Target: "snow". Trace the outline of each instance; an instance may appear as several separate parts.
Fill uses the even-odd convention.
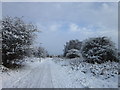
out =
[[[80,50],[74,49],[70,49],[72,50],[68,50],[68,54],[67,52],[66,57],[68,57],[73,54],[78,56],[81,57],[81,55]]]
[[[110,61],[108,60],[113,61],[117,61],[117,56],[116,58],[117,54],[117,50],[114,44],[109,38],[105,37],[99,37],[95,38],[89,38],[88,40],[84,40],[83,43],[81,50],[83,57],[87,60],[85,61],[92,62],[94,63],[95,62],[101,63],[106,61]]]
[[[22,64],[25,65],[25,66],[19,69],[15,70],[10,70],[7,72],[3,72],[2,75],[2,81],[3,81],[2,85],[3,83],[2,87],[5,87],[8,88],[6,87],[10,88],[11,87],[12,88],[14,84],[15,84],[21,79],[24,77],[26,77],[31,71],[32,70],[36,68],[40,63],[40,62],[39,58],[26,58],[24,63]]]
[[[66,72],[67,74],[67,78],[68,76],[71,80],[72,87],[68,86],[71,88],[117,88],[118,86],[118,77],[117,73],[118,75],[117,66],[118,64],[114,62],[110,63],[112,62],[105,63],[100,65],[101,64],[89,64],[85,62],[84,62],[78,58],[74,59],[57,59],[56,57],[56,60],[54,60],[57,64],[63,66],[61,67],[65,69],[62,70],[62,72]],[[106,69],[105,73],[102,75],[99,74],[104,70]],[[95,75],[92,73],[93,71],[95,74]],[[58,74],[59,70],[58,72],[55,74]],[[68,82],[66,83],[70,83],[70,81]],[[106,67],[106,68],[104,67],[105,65]],[[64,80],[66,80],[65,78]],[[60,68],[59,69],[60,71]]]
[[[36,58],[32,57],[34,58],[28,58],[24,59],[25,62],[21,64],[25,65],[21,68],[16,70],[9,70],[4,72],[0,74],[2,77],[2,81],[0,83],[2,83],[2,88],[117,88],[118,86],[118,74],[116,68],[117,68],[117,63],[110,63],[110,62],[102,64],[102,65],[95,64],[93,65],[82,61],[84,60],[79,60],[80,58],[71,59],[59,58],[44,58],[46,59],[40,58]],[[106,64],[106,70],[107,68],[106,74],[100,75],[101,70]],[[96,75],[94,75],[91,71],[95,72]],[[106,77],[108,77],[107,75],[109,74],[109,78]],[[116,72],[117,74],[115,74]],[[112,72],[113,71],[115,72]],[[111,76],[112,75],[114,76]],[[1,78],[0,79],[1,80]]]

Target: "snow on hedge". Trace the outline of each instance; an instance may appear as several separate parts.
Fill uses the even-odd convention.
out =
[[[80,50],[81,48],[82,42],[81,42],[78,40],[69,40],[71,41],[67,42],[66,43],[64,46],[64,55],[66,58],[66,54],[69,52],[67,51],[71,52],[69,50],[73,51],[72,50],[72,48],[74,52],[74,48],[76,50]]]
[[[82,55],[86,60],[88,62],[93,63],[97,62],[98,63],[103,63],[107,61],[118,61],[117,56],[117,50],[114,43],[107,37],[98,37],[96,38],[92,38],[85,40],[84,41],[82,46],[82,50],[80,51],[82,51]]]
[[[76,49],[72,49],[67,51],[69,52],[66,54],[66,57],[70,57],[71,55],[71,58],[73,54],[73,57],[78,56],[76,57],[81,57],[80,51]]]
[[[80,60],[80,58],[68,59],[62,58],[64,59],[56,58],[54,61],[59,65],[60,65],[64,68],[66,69],[67,68],[68,77],[69,75],[72,80],[72,83],[77,84],[74,86],[79,87],[76,85],[81,85],[81,84],[86,88],[117,88],[118,86],[118,63],[114,62],[108,62],[100,64],[94,63],[96,64],[87,63],[83,61],[85,60]]]

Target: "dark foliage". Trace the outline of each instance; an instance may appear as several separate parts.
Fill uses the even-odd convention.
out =
[[[66,55],[68,52],[68,51],[72,49],[80,51],[82,43],[83,42],[81,42],[78,40],[70,40],[69,43],[68,41],[64,47],[64,55],[62,56],[66,57]]]
[[[2,59],[3,65],[7,67],[9,65],[7,64],[12,64],[15,60],[19,60],[19,59],[23,58],[23,56],[27,54],[26,50],[28,50],[30,45],[31,45],[33,40],[34,32],[38,30],[37,29],[34,25],[25,23],[21,18],[16,18],[18,17],[13,18],[9,17],[5,17],[1,22],[2,26]]]
[[[101,63],[108,61],[118,61],[117,57],[115,56],[117,56],[117,52],[113,42],[108,38],[106,37],[99,37],[95,38],[91,38],[87,40],[84,41],[82,49],[82,55],[86,60],[87,62],[92,63],[96,63],[94,62]]]

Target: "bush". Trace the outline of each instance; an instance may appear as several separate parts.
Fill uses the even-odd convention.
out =
[[[38,47],[36,51],[35,49],[34,56],[41,58],[39,57],[44,58],[48,56],[48,52],[42,47]]]
[[[117,57],[115,56],[117,56],[116,51],[114,44],[109,38],[105,37],[98,37],[96,38],[91,38],[87,40],[84,41],[82,49],[82,53],[83,57],[88,61],[86,62],[92,63],[96,63],[94,62],[101,63],[108,61],[117,61]]]
[[[118,59],[120,62],[120,52],[118,50]]]
[[[66,57],[67,53],[70,52],[71,49],[72,53],[75,49],[76,50],[80,51],[82,43],[83,42],[81,42],[78,40],[69,40],[71,41],[67,42],[64,48],[64,57]],[[72,50],[73,50],[73,51],[72,52]]]
[[[70,49],[72,50],[68,50],[68,54],[67,52],[66,57],[71,58],[81,57],[80,56],[80,51],[75,49]]]
[[[16,18],[18,17],[13,18],[9,17],[5,17],[1,22],[2,26],[2,61],[3,65],[7,67],[9,65],[7,64],[12,64],[15,60],[19,60],[19,59],[23,58],[23,56],[27,54],[26,50],[28,50],[30,46],[31,45],[33,40],[34,32],[38,30],[37,29],[34,25],[25,23],[21,18]]]

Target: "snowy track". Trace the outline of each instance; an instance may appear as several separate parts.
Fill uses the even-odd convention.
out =
[[[63,64],[60,64],[60,62],[56,62],[55,63],[56,59],[48,58],[40,60],[39,58],[34,58],[32,62],[28,59],[29,60],[25,63],[25,67],[22,68],[17,71],[18,70],[11,70],[2,74],[2,88],[85,88],[98,87],[96,88],[103,87],[117,87],[117,77],[116,78],[112,78],[107,80],[103,80],[100,78],[95,77],[93,76],[89,76],[92,74],[85,74],[78,70],[79,71],[73,71],[69,66],[63,66],[68,64],[64,62]],[[113,82],[116,82],[116,83],[113,84]],[[97,86],[96,84],[97,82]]]
[[[10,83],[9,86],[5,86],[8,85],[4,83],[3,86],[5,88],[53,88],[52,80],[50,66],[49,60],[45,61],[42,62],[42,64],[41,62],[39,66],[35,67],[28,72],[27,74],[23,75],[21,75],[23,76],[19,78],[12,83]],[[7,83],[7,81],[5,82]],[[9,84],[9,80],[8,82]]]
[[[66,88],[70,87],[68,88],[73,88],[75,87],[72,81],[71,82],[71,78],[69,77],[67,72],[69,72],[66,69],[61,67],[61,65],[57,65],[52,59],[48,58],[41,61],[42,62],[37,62],[31,63],[32,64],[26,68],[25,68],[17,73],[12,72],[12,74],[10,74],[10,76],[5,73],[7,77],[4,77],[4,74],[3,77],[3,88]],[[80,85],[78,86],[83,88],[83,85],[78,84]],[[28,64],[27,65],[31,64],[30,63]]]
[[[51,74],[50,70],[50,66],[49,63],[45,64],[46,63],[42,64],[39,66],[31,70],[32,71],[19,80],[18,80],[10,87],[20,88],[24,87],[25,88],[45,88],[50,87],[48,88],[53,88]]]

